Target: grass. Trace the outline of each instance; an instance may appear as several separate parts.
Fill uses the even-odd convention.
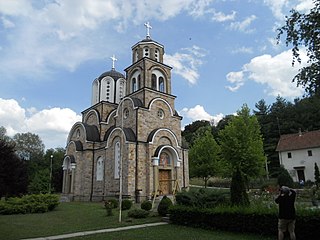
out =
[[[114,216],[107,216],[106,211],[102,203],[86,203],[72,202],[70,203],[61,203],[54,211],[42,214],[10,215],[0,215],[0,230],[1,236],[8,240],[13,239],[29,238],[49,236],[82,231],[112,228],[145,223],[158,222],[162,220],[157,216],[152,216],[145,219],[130,219],[126,216],[128,211],[123,211],[122,219],[122,223],[118,223],[118,211],[114,211]],[[75,238],[72,239],[151,239],[201,239],[230,240],[237,239],[254,239],[267,240],[272,239],[253,235],[232,233],[184,227],[172,224],[125,231],[99,234]]]

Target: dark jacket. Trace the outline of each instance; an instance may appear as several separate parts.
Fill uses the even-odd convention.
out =
[[[279,219],[295,219],[296,214],[295,213],[295,207],[294,205],[296,197],[296,193],[294,190],[290,189],[290,193],[288,194],[280,194],[275,200],[275,201],[279,206]]]

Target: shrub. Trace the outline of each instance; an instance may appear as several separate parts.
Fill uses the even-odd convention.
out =
[[[270,235],[276,236],[277,232],[277,208],[268,208],[242,207],[238,206],[220,207],[208,209],[204,209],[193,207],[189,207],[176,205],[170,208],[170,220],[172,223],[195,227],[201,227],[207,229],[213,229],[227,231],[247,233],[254,233],[260,235]],[[297,208],[296,225],[296,231],[297,239],[302,239],[315,240],[319,238],[318,232],[320,225],[320,209],[302,209]]]
[[[130,210],[128,213],[128,217],[135,218],[146,218],[149,214],[150,213],[146,210],[142,209],[132,209],[134,210]]]
[[[292,178],[289,173],[284,167],[283,165],[281,166],[280,166],[279,170],[279,174],[277,180],[277,182],[280,187],[283,186],[287,186],[291,188],[292,188],[294,183]]]
[[[105,201],[105,208],[109,208],[114,209],[118,207],[119,206],[119,202],[118,200],[113,198],[114,199],[109,199]]]
[[[122,210],[128,210],[132,207],[132,203],[133,204],[131,200],[127,199],[124,199],[122,202]]]
[[[176,198],[176,202],[178,205],[191,206],[202,208],[215,207],[222,204],[229,202],[229,199],[227,199],[227,194],[229,197],[229,192],[200,188],[202,189],[193,190],[187,191],[189,192],[184,191],[177,193]]]
[[[141,204],[141,209],[148,211],[150,211],[152,208],[152,203],[150,201],[146,200],[147,201],[143,201]]]
[[[15,198],[8,198],[7,201],[1,202],[0,207],[0,214],[15,214],[38,213],[43,213],[48,211],[52,211],[55,207],[59,205],[59,198],[57,195],[49,194],[34,194],[30,195],[26,195],[21,198],[13,197]]]
[[[169,209],[173,204],[170,198],[168,198],[165,194],[161,200],[158,206],[158,209],[157,209],[160,216],[166,216],[166,214],[168,214]]]

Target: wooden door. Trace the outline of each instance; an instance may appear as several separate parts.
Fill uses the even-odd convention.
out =
[[[171,193],[171,170],[159,170],[159,185],[160,195],[167,195]]]

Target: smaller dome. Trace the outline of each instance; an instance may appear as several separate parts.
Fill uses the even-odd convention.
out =
[[[98,79],[100,80],[103,79],[103,78],[108,76],[113,78],[115,81],[120,78],[125,78],[125,76],[121,73],[112,69],[112,70],[105,72],[100,75]]]

